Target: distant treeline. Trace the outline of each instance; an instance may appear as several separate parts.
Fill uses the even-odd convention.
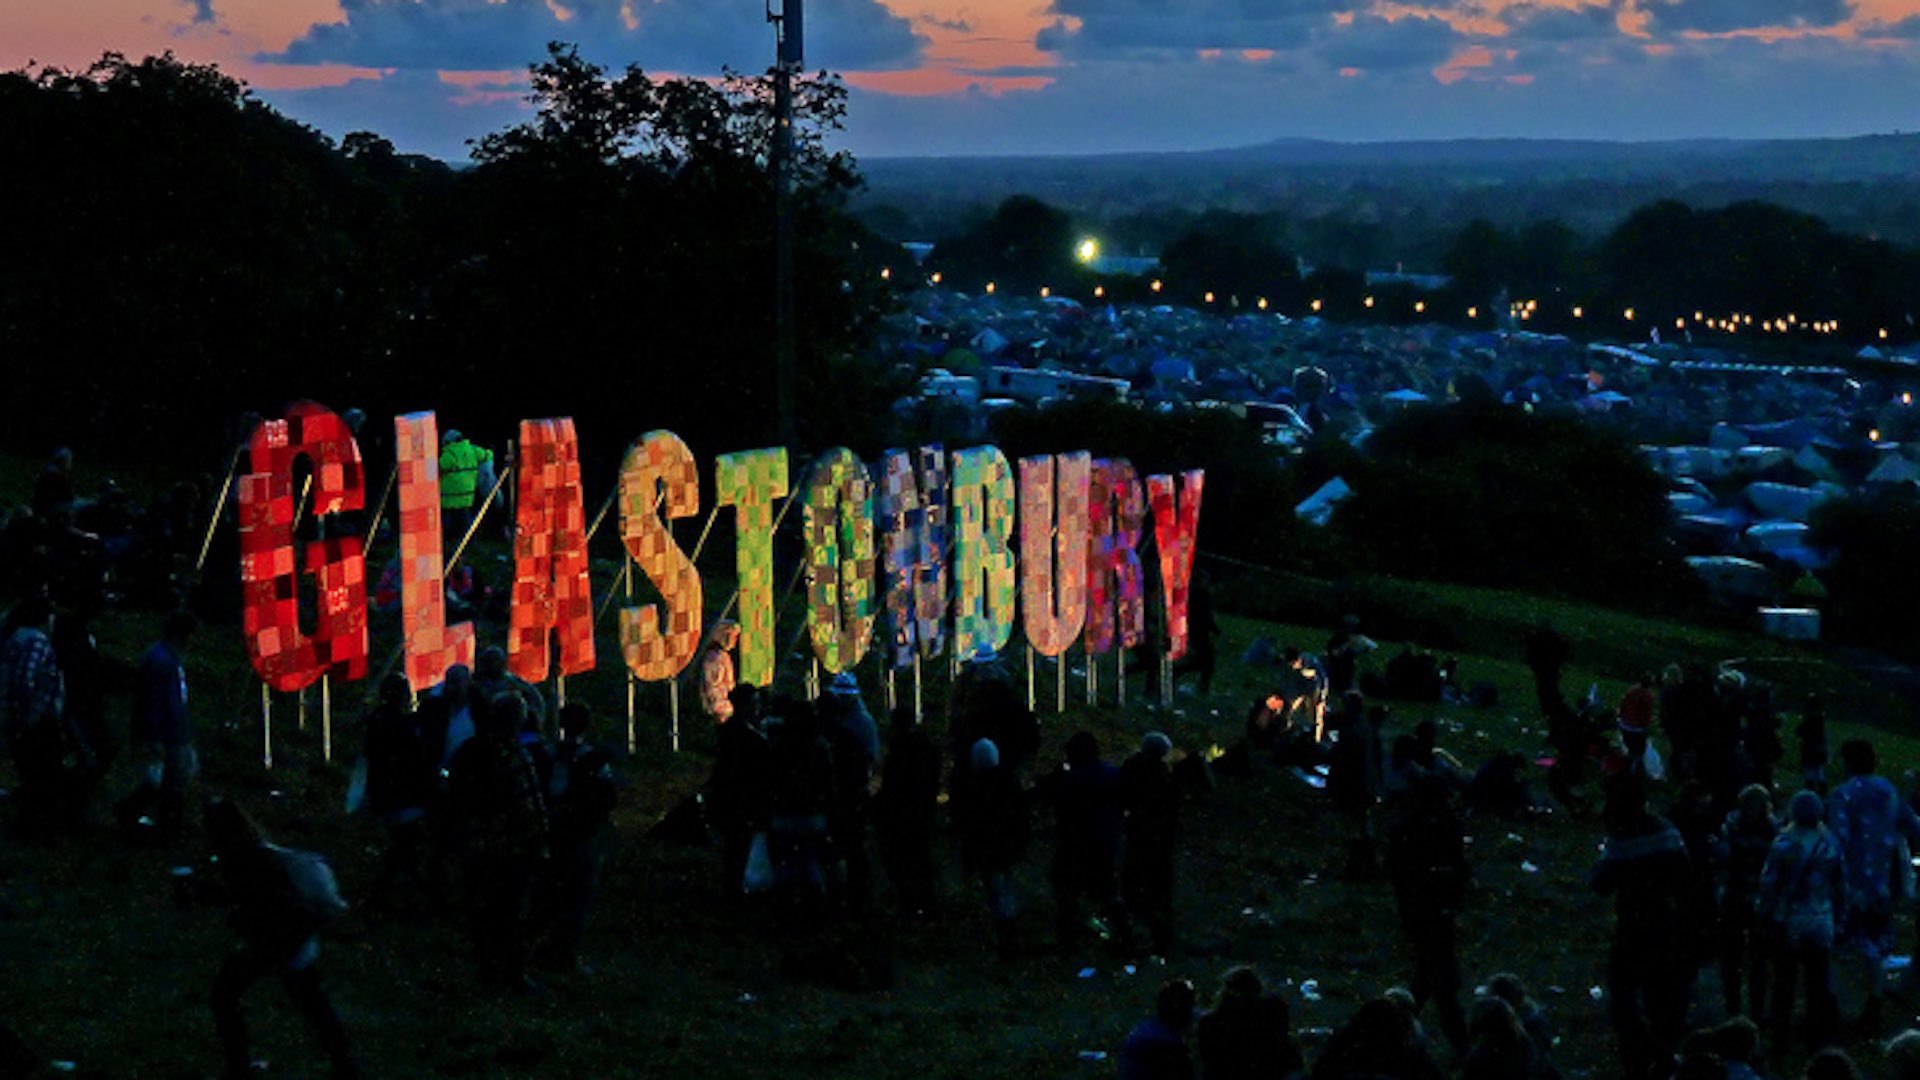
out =
[[[1705,210],[1756,200],[1818,215],[1838,230],[1920,246],[1920,134],[1894,134],[1849,139],[1627,143],[1532,140],[1483,140],[1343,144],[1299,140],[1210,152],[1009,159],[874,159],[863,163],[868,185],[855,203],[860,214],[889,236],[929,241],[963,230],[1013,194],[1031,194],[1068,209],[1120,252],[1155,253],[1178,238],[1206,207],[1270,216],[1282,224],[1281,244],[1316,265],[1436,272],[1461,224],[1481,217],[1509,231],[1537,221],[1559,220],[1589,242],[1605,235],[1642,207],[1671,198]]]
[[[733,76],[718,84],[603,71],[558,45],[533,71],[534,120],[478,140],[467,168],[400,153],[376,133],[354,133],[338,143],[271,110],[218,70],[165,57],[134,61],[110,54],[85,72],[45,69],[0,75],[0,140],[13,166],[0,172],[8,254],[0,262],[0,352],[7,356],[9,410],[0,442],[31,452],[67,442],[89,452],[209,463],[220,460],[243,415],[304,397],[368,413],[373,445],[391,441],[390,414],[434,407],[442,420],[499,445],[523,416],[574,415],[597,442],[587,451],[615,461],[628,440],[653,427],[672,427],[704,454],[758,445],[774,436],[774,195],[766,165],[773,123],[765,80]],[[857,418],[887,412],[885,380],[843,371],[885,300],[876,270],[883,249],[843,209],[858,180],[851,159],[822,145],[844,110],[842,86],[822,77],[801,82],[795,204],[803,416],[834,418],[836,442],[859,438]]]
[[[1592,241],[1556,218],[1507,228],[1481,218],[1455,226],[1435,266],[1445,284],[1410,275],[1369,283],[1365,263],[1323,263],[1301,275],[1309,239],[1280,215],[1217,210],[1171,214],[1181,227],[1158,251],[1158,267],[1138,274],[1108,272],[1075,259],[1076,245],[1099,229],[1031,196],[1015,195],[982,219],[938,240],[926,269],[957,289],[1043,290],[1079,298],[1166,301],[1230,312],[1265,310],[1354,322],[1432,321],[1488,327],[1505,320],[1537,331],[1606,333],[1644,339],[1654,328],[1671,337],[1692,332],[1696,344],[1793,340],[1817,345],[1903,344],[1916,338],[1915,315],[1920,306],[1920,250],[1835,230],[1818,217],[1766,203],[1744,202],[1716,209],[1696,209],[1668,200],[1641,207],[1610,232]]]

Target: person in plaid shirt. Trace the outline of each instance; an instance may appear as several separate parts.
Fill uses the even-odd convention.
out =
[[[45,597],[31,596],[15,607],[8,620],[10,630],[0,651],[0,730],[4,730],[19,775],[21,819],[26,828],[35,829],[49,825],[61,799],[67,773],[81,764],[77,757],[85,753],[85,745],[66,731],[64,718],[65,686],[51,641],[52,609]]]

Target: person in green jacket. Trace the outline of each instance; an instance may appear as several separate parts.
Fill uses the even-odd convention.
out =
[[[476,446],[456,429],[449,429],[443,436],[439,465],[441,489],[442,526],[447,536],[456,540],[464,536],[472,524],[477,494],[483,473],[491,473],[493,458],[491,451]]]

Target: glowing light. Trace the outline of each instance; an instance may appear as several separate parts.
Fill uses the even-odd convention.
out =
[[[1372,296],[1367,296],[1364,300],[1364,306],[1370,309],[1375,306],[1375,298]]]
[[[990,280],[985,286],[985,292],[989,295],[993,295],[996,289],[996,284]]]
[[[1889,333],[1885,327],[1878,330],[1878,338],[1883,341],[1888,339]]]
[[[1155,293],[1161,292],[1163,288],[1163,283],[1161,279],[1156,278],[1151,281],[1150,286],[1151,291]]]
[[[1911,405],[1913,398],[1912,392],[1902,392],[1901,399],[1902,405]]]
[[[1624,317],[1626,321],[1633,321],[1635,317],[1635,308],[1629,307],[1624,310]]]
[[[940,284],[942,280],[942,273],[937,271],[930,275],[930,283],[936,285]]]
[[[1700,322],[1704,321],[1702,312],[1696,311],[1693,315],[1694,322]]]
[[[1876,428],[1869,430],[1868,436],[1870,441],[1877,442],[1881,440],[1881,432]]]
[[[1264,297],[1257,298],[1257,305],[1258,309],[1263,311],[1268,308],[1268,300]]]
[[[1100,249],[1098,242],[1092,238],[1085,238],[1080,241],[1075,250],[1077,259],[1083,263],[1090,263],[1098,257]]]
[[[1209,291],[1204,294],[1204,302],[1210,304],[1215,303],[1215,292]]]
[[[880,277],[884,280],[889,280],[891,275],[891,271],[889,267],[883,267],[880,272]]]
[[[1104,286],[1098,284],[1093,291],[1094,298],[1103,298],[1105,294]]]
[[[1039,294],[1042,299],[1047,298],[1051,296],[1050,287],[1042,286],[1040,289]]]
[[[1477,306],[1472,306],[1467,309],[1467,316],[1469,319],[1473,319],[1477,318],[1478,312]]]
[[[1310,306],[1311,310],[1318,313],[1322,308],[1323,304],[1322,300],[1316,298],[1311,301]]]
[[[1424,313],[1426,306],[1424,301],[1416,301],[1414,305],[1415,314]]]
[[[1575,319],[1583,318],[1584,314],[1582,306],[1576,306],[1572,308],[1572,314]]]
[[[1683,318],[1675,318],[1675,329],[1684,329],[1687,321]]]

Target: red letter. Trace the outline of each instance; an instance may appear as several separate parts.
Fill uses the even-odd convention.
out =
[[[308,543],[305,562],[314,579],[321,612],[312,638],[300,633],[294,539],[296,509],[293,476],[295,460],[304,454],[314,468],[311,495],[315,518],[364,507],[364,485],[359,449],[346,425],[332,411],[309,401],[291,405],[286,420],[263,421],[250,440],[251,473],[239,479],[238,496],[244,623],[249,658],[258,674],[276,691],[298,691],[330,673],[352,680],[365,678],[367,663],[366,585],[362,537],[352,535]]]
[[[449,627],[446,623],[444,568],[438,463],[439,443],[435,413],[428,411],[395,417],[402,622],[405,645],[405,671],[410,687],[421,693],[443,681],[448,667],[457,664],[472,667],[475,654],[475,634],[471,621]]]
[[[1121,646],[1126,649],[1138,645],[1144,634],[1144,589],[1142,568],[1137,549],[1142,530],[1143,511],[1141,490],[1134,467],[1124,459],[1097,459],[1093,466],[1088,568],[1089,586],[1089,609],[1085,641],[1088,652],[1101,655],[1113,649],[1117,601]]]
[[[534,683],[544,680],[549,672],[549,635],[557,631],[560,641],[560,670],[563,675],[577,674],[595,667],[592,602],[589,583],[585,519],[577,441],[571,418],[522,422],[515,546],[515,581],[510,610],[509,665],[514,675]]]
[[[1149,476],[1147,483],[1161,570],[1169,641],[1168,659],[1177,660],[1186,654],[1188,642],[1188,599],[1192,565],[1196,549],[1197,524],[1204,483],[1204,471],[1193,470],[1183,474],[1183,492],[1176,505],[1173,477],[1164,475]]]

